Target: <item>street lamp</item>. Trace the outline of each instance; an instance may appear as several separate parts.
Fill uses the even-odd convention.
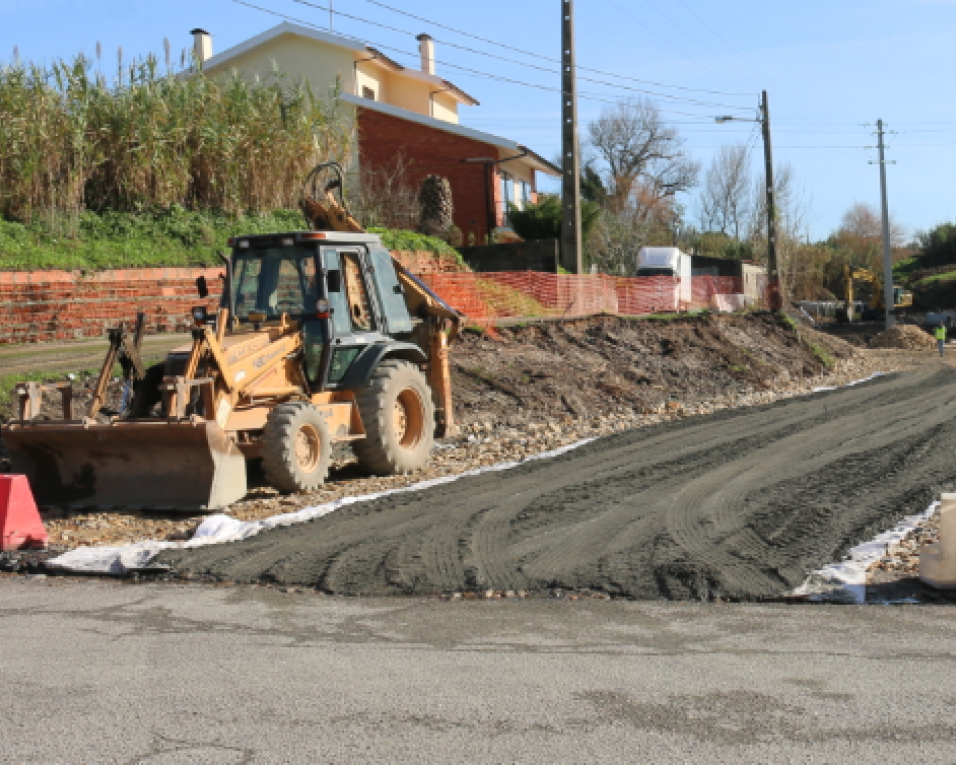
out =
[[[715,117],[715,123],[722,124],[733,121],[759,122],[762,126],[765,160],[765,169],[767,208],[768,255],[767,265],[768,281],[768,296],[771,310],[778,311],[782,306],[780,281],[776,253],[776,239],[775,224],[776,212],[774,198],[772,148],[769,111],[766,91],[762,91],[760,107],[760,119],[755,120],[739,118],[727,115]]]

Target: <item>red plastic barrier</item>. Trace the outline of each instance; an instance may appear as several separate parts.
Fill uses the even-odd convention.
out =
[[[0,475],[0,551],[20,549],[31,547],[45,548],[48,543],[48,535],[41,518],[26,477],[22,475]]]

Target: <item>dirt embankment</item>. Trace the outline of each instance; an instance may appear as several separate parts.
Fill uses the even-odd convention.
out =
[[[685,406],[720,395],[770,389],[826,373],[838,360],[856,357],[859,353],[844,341],[766,314],[631,320],[609,317],[501,329],[497,341],[484,335],[465,334],[452,353],[457,413],[462,421],[510,419],[526,422],[563,416],[581,418],[608,413],[637,411],[645,413]]]
[[[557,458],[526,463],[511,470],[474,476],[424,491],[397,494],[353,506],[313,522],[265,533],[240,543],[164,553],[159,557],[179,574],[240,582],[261,581],[312,587],[339,594],[370,595],[566,589],[645,599],[755,599],[780,596],[801,583],[808,572],[837,559],[844,550],[925,506],[940,491],[956,485],[951,445],[956,436],[956,371],[938,363],[920,374],[893,375],[846,389],[631,430],[586,445]]]

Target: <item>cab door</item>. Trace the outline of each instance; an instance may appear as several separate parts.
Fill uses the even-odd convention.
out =
[[[337,387],[361,352],[370,344],[384,339],[381,315],[377,304],[373,299],[369,274],[363,263],[364,252],[357,249],[325,247],[323,251],[323,264],[327,273],[339,272],[340,289],[336,292],[329,291],[328,296],[335,338],[332,342],[332,356],[327,383],[330,388]]]

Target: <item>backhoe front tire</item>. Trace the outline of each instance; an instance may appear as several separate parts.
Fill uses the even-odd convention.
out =
[[[317,409],[307,402],[292,402],[276,406],[269,415],[262,435],[262,467],[268,482],[281,493],[293,493],[313,491],[319,488],[327,478],[331,452],[331,440],[327,424]]]
[[[367,385],[356,392],[357,403],[366,432],[366,438],[353,443],[353,450],[361,466],[370,473],[377,475],[405,474],[419,470],[426,464],[432,451],[434,436],[434,407],[431,391],[421,370],[410,362],[398,360],[386,360],[377,367]]]

